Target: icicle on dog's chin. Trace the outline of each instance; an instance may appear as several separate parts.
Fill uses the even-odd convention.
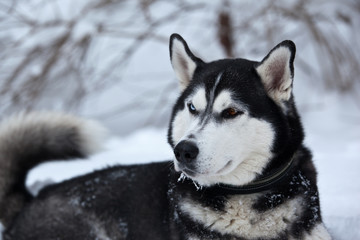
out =
[[[182,171],[180,175],[180,176],[177,181],[178,182],[184,182],[187,177]]]
[[[181,173],[177,181],[177,182],[181,182],[182,183],[187,179],[193,180],[192,181],[197,191],[202,190],[203,186],[194,180],[190,177],[188,176],[183,172],[181,172]]]
[[[174,162],[174,167],[175,171],[180,172],[181,172],[179,177],[177,181],[178,182],[183,182],[187,179],[188,179],[192,180],[193,183],[196,188],[197,191],[202,189],[203,187],[203,186],[194,180],[193,181],[192,177],[188,175],[190,174],[186,174],[185,170],[180,167],[179,167],[178,163],[179,164],[175,159]]]

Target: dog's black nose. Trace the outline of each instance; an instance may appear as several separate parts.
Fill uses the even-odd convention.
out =
[[[199,150],[195,143],[187,141],[180,141],[182,142],[178,143],[174,149],[174,153],[176,158],[179,162],[186,163],[192,162],[197,156],[199,152]]]

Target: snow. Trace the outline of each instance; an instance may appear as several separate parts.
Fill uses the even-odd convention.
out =
[[[126,137],[113,137],[106,142],[104,151],[97,154],[86,160],[81,159],[69,162],[58,161],[45,163],[30,172],[27,181],[28,187],[38,181],[47,181],[50,179],[56,182],[62,181],[71,177],[87,173],[92,171],[101,169],[118,164],[137,164],[172,159],[172,152],[170,147],[166,142],[166,133],[165,129],[160,130],[156,129],[142,129]]]
[[[349,99],[345,96],[333,95],[324,95],[319,110],[310,112],[303,117],[303,120],[306,132],[306,144],[312,149],[316,166],[318,170],[318,178],[322,215],[325,223],[334,239],[360,239],[360,206],[359,202],[360,196],[360,183],[358,176],[360,168],[360,116],[358,107],[353,99]]]

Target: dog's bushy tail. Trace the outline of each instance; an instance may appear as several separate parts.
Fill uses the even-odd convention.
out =
[[[30,201],[32,197],[27,191],[25,185],[26,175],[30,169],[39,164],[46,161],[79,158],[84,158],[101,149],[102,143],[106,134],[106,130],[100,125],[94,121],[81,119],[68,114],[45,112],[33,112],[31,113],[22,113],[4,120],[0,124],[0,220],[5,227],[21,209],[26,201]]]

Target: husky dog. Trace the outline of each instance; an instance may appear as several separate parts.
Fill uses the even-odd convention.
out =
[[[174,151],[175,158],[173,162],[163,162],[140,165],[120,166],[109,168],[46,187],[35,197],[29,196],[24,186],[25,175],[32,166],[49,159],[86,156],[96,148],[98,128],[83,124],[80,120],[59,115],[52,117],[37,115],[10,120],[0,125],[0,187],[0,219],[5,226],[4,239],[30,240],[41,239],[143,239],[157,240],[244,239],[254,240],[284,239],[332,239],[322,223],[316,179],[316,173],[309,150],[303,146],[304,134],[294,102],[292,91],[294,71],[295,44],[290,41],[282,41],[260,62],[238,59],[225,59],[207,63],[194,55],[181,35],[173,34],[170,39],[170,52],[171,62],[180,84],[181,92],[172,112],[168,135],[168,141]]]

